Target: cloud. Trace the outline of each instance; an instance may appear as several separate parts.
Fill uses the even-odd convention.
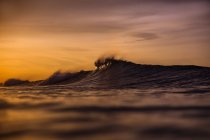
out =
[[[159,36],[154,33],[133,33],[132,36],[138,39],[136,40],[138,41],[151,40],[153,40],[159,38]]]
[[[173,0],[106,0],[78,0],[74,1],[64,0],[38,0],[34,1],[24,0],[0,0],[0,24],[3,29],[13,29],[10,27],[15,27],[14,31],[15,30],[29,31],[33,30],[34,32],[59,33],[105,33],[120,32],[127,31],[133,28],[135,28],[143,24],[142,28],[151,26],[156,27],[151,24],[158,22],[165,22],[164,19],[161,21],[155,17],[159,16],[163,16],[167,18],[173,16],[166,14],[172,14],[174,13],[182,17],[182,13],[186,8],[186,14],[191,12],[188,10],[193,10],[190,5],[195,4],[194,8],[201,3],[203,4],[206,0],[197,1],[195,0],[176,0],[176,5]],[[139,35],[145,37],[144,40],[154,39],[155,37],[146,33],[145,35]],[[6,27],[1,25],[1,22],[6,22]],[[186,21],[189,16],[184,14],[183,12],[183,16],[186,16]],[[193,11],[203,11],[199,8]],[[206,20],[208,18],[202,18],[202,20]]]
[[[124,30],[128,28],[127,27],[123,25],[117,24],[119,23],[101,22],[97,22],[85,21],[87,22],[83,24],[79,23],[72,23],[74,22],[68,23],[63,23],[56,25],[39,25],[35,27],[39,29],[43,32],[47,32],[64,33],[104,33],[115,32],[119,32]]]

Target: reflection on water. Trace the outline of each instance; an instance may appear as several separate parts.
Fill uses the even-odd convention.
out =
[[[0,88],[0,139],[7,140],[53,140],[59,139],[92,140],[137,140],[141,139],[148,140],[152,139],[165,140],[171,139],[192,140],[210,139],[210,87],[198,87],[195,89],[190,88],[186,89],[125,89],[121,90],[117,89],[103,90],[91,89],[77,90],[73,90],[63,86],[42,87],[26,87]]]

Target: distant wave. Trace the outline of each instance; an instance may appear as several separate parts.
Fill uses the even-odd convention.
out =
[[[39,85],[49,85],[60,84],[73,83],[81,80],[85,78],[89,72],[87,71],[82,71],[75,73],[62,73],[58,71],[56,72],[51,76],[47,79],[39,83]]]
[[[56,72],[47,79],[39,82],[34,82],[35,85],[43,86],[44,85],[67,85],[75,87],[84,87],[107,88],[131,88],[164,87],[181,87],[204,86],[210,86],[210,68],[206,67],[194,66],[172,66],[150,65],[143,65],[125,61],[123,60],[118,60],[111,58],[107,62],[105,58],[103,61],[97,61],[102,63],[96,70],[92,71],[82,71],[75,73],[68,73]]]
[[[24,85],[30,83],[30,81],[26,80],[12,79],[8,79],[4,84],[4,86],[11,86]]]

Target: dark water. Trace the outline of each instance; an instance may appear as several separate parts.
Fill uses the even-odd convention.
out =
[[[146,140],[210,140],[210,87],[206,86],[190,88],[153,88],[137,89],[133,88],[121,89],[73,89],[67,85],[58,85],[56,86],[45,86],[23,87],[4,87],[0,88],[0,139],[5,140],[56,140],[60,139],[91,140],[137,140],[141,139]]]

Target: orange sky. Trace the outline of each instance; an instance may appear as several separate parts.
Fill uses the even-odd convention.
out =
[[[210,12],[209,8],[210,4],[207,0],[194,1],[196,0],[179,0],[175,2],[168,0],[149,0],[147,1],[139,0],[77,0],[73,1],[65,0],[0,0],[0,83],[9,78],[19,78],[23,79],[36,80],[45,78],[57,70],[65,70],[76,71],[82,69],[94,69],[93,63],[100,55],[111,53],[137,63],[141,63],[171,65],[179,64],[210,66],[210,26]]]

